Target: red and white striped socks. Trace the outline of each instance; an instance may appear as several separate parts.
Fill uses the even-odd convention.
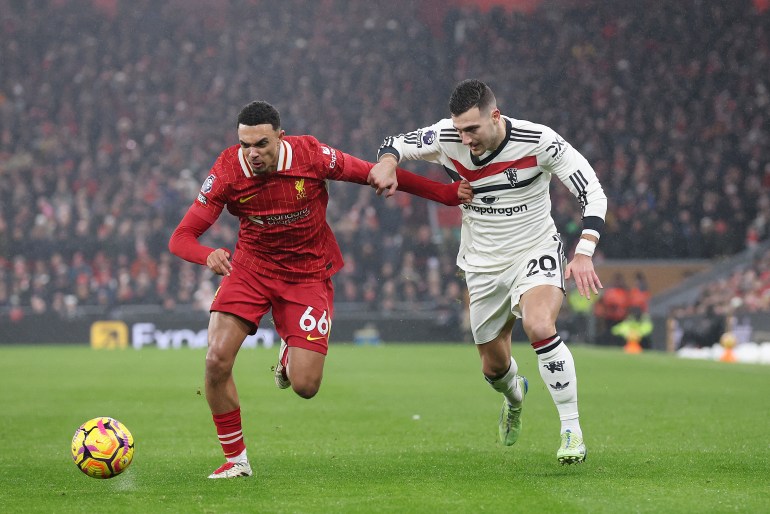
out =
[[[243,436],[241,421],[240,408],[224,414],[213,415],[213,419],[215,424],[219,440],[226,458],[228,462],[239,462],[247,460],[246,448]]]

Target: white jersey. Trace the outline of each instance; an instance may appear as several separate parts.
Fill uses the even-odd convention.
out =
[[[391,153],[401,160],[422,160],[441,164],[454,180],[467,179],[475,192],[471,205],[461,205],[462,215],[461,241],[456,264],[465,271],[492,272],[507,268],[528,250],[557,234],[551,211],[549,185],[552,175],[556,175],[577,198],[582,208],[584,228],[598,235],[603,225],[607,207],[607,200],[593,168],[581,154],[548,126],[502,116],[506,126],[506,137],[498,148],[479,157],[473,156],[463,143],[451,119],[444,119],[431,126],[408,133],[386,138],[378,154]]]

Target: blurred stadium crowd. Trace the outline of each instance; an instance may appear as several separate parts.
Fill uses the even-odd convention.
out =
[[[770,12],[757,13],[749,1],[586,2],[590,8],[557,8],[553,2],[531,14],[447,7],[426,13],[419,2],[404,0],[384,2],[305,1],[139,1],[57,0],[31,2],[0,0],[2,31],[0,87],[0,312],[14,317],[28,311],[69,316],[85,306],[107,310],[116,306],[145,305],[207,309],[217,282],[207,269],[175,259],[167,252],[167,241],[220,151],[234,142],[237,111],[250,100],[265,99],[278,107],[288,134],[309,134],[348,153],[371,160],[384,136],[432,123],[447,114],[446,102],[455,81],[474,76],[492,85],[503,113],[552,126],[593,163],[610,200],[607,224],[600,248],[604,258],[712,258],[731,255],[768,238],[770,231]],[[455,273],[456,228],[436,221],[434,207],[402,193],[385,201],[363,186],[332,184],[329,218],[343,249],[347,267],[335,278],[340,308],[364,301],[373,311],[435,309],[448,318],[461,317],[464,286]],[[580,233],[578,204],[565,187],[553,181],[554,217],[570,245]],[[238,227],[226,216],[204,237],[209,245],[233,247]],[[752,275],[764,297],[755,303],[768,310],[768,256],[762,257],[763,268]],[[747,277],[710,287],[700,305],[710,302]],[[421,163],[410,168],[444,181],[442,170]]]

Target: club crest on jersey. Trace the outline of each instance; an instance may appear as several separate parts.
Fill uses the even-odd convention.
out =
[[[295,185],[294,186],[298,193],[296,198],[299,200],[300,199],[304,199],[307,197],[305,189],[305,179],[300,179],[295,181]]]
[[[211,191],[213,187],[213,183],[216,177],[212,174],[207,177],[203,183],[201,188],[201,192],[205,194]]]
[[[517,174],[517,168],[507,168],[504,172],[510,184],[515,187],[518,181]]]

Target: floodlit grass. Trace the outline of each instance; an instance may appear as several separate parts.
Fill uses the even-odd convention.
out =
[[[275,388],[270,370],[278,349],[243,350],[236,367],[249,455],[256,475],[248,479],[210,481],[205,477],[223,461],[202,389],[204,351],[198,350],[93,351],[85,347],[0,347],[0,511],[5,512],[190,512],[371,513],[584,512],[767,512],[770,507],[770,451],[767,435],[770,424],[770,367],[683,360],[660,354],[627,355],[618,350],[572,345],[579,373],[581,420],[589,452],[586,464],[562,468],[554,458],[559,438],[558,416],[539,374],[534,353],[525,345],[513,346],[522,373],[530,379],[521,440],[509,449],[496,443],[496,424],[501,399],[481,378],[477,353],[473,345],[391,345],[362,347],[338,344],[331,348],[321,393],[309,402]],[[79,424],[95,416],[113,416],[126,424],[136,440],[135,460],[125,473],[111,480],[94,480],[79,472],[69,456],[70,439]]]

